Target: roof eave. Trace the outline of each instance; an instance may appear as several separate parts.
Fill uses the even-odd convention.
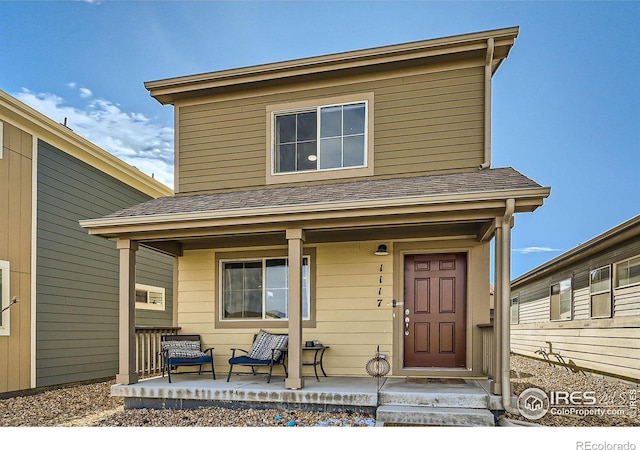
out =
[[[531,212],[539,207],[550,193],[550,188],[532,188],[528,189],[508,190],[490,192],[412,197],[408,198],[360,201],[352,202],[329,202],[321,204],[311,204],[196,212],[106,218],[80,221],[80,225],[92,234],[115,238],[120,232],[141,231],[151,231],[155,228],[170,223],[177,227],[180,223],[182,228],[195,227],[206,221],[210,223],[236,221],[243,224],[250,223],[305,221],[313,218],[318,221],[324,218],[338,218],[345,215],[363,214],[396,215],[404,213],[425,213],[444,212],[454,213],[462,210],[500,208],[508,198],[516,198],[516,212]]]
[[[496,50],[501,47],[502,51],[495,51],[496,61],[493,72],[497,70],[502,60],[506,58],[519,33],[519,27],[513,27],[488,31],[367,49],[246,67],[145,82],[145,86],[149,91],[151,96],[163,104],[171,104],[183,94],[210,90],[218,88],[248,84],[269,80],[285,79],[289,81],[293,77],[374,65],[486,49],[488,38],[493,38]]]
[[[533,280],[541,278],[552,272],[566,267],[576,262],[633,237],[640,235],[640,214],[621,224],[620,224],[558,256],[514,279],[511,283],[513,289]]]

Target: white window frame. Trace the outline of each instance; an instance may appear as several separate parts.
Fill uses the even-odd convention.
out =
[[[136,291],[136,300],[137,298],[137,291],[146,291],[147,295],[147,301],[146,303],[135,301],[135,305],[136,309],[145,310],[164,311],[166,303],[166,292],[165,288],[150,285],[140,284],[136,283],[135,287]],[[148,299],[150,293],[160,294],[162,299],[160,303],[149,303]]]
[[[1,295],[0,310],[6,308],[6,310],[0,315],[2,316],[0,324],[0,336],[6,336],[10,335],[10,318],[11,308],[8,308],[10,304],[10,265],[9,261],[1,260],[0,261],[1,290],[0,295]]]
[[[640,255],[619,261],[614,264],[614,274],[615,284],[614,282],[615,289],[620,289],[640,285],[640,281],[626,284],[620,286],[620,282],[619,271],[620,267],[626,264],[628,265],[631,261],[637,260],[638,264],[640,264]]]
[[[510,323],[514,325],[518,324],[519,322],[519,296],[515,296],[511,298],[510,307]],[[514,318],[514,311],[515,313],[515,321]]]
[[[590,318],[611,318],[613,310],[612,299],[612,269],[611,265],[604,265],[606,266],[599,267],[590,271],[589,275],[590,311]],[[609,306],[609,314],[605,315],[593,315],[593,301],[594,297],[603,294],[608,294]],[[605,269],[609,269],[608,285],[606,289],[603,289],[596,291],[593,290],[592,279],[594,273],[601,271]]]
[[[552,284],[550,288],[550,321],[568,321],[572,320],[573,314],[573,297],[572,278],[567,278]],[[563,285],[567,286],[565,285],[568,284],[569,298],[569,306],[568,317],[561,317],[560,308],[561,304],[562,304],[560,295],[563,291]],[[558,287],[558,311],[557,316],[558,317],[554,318],[553,297],[553,288],[557,285]]]
[[[288,261],[288,257],[284,256],[266,256],[264,257],[231,258],[219,260],[219,277],[218,288],[220,303],[220,308],[218,308],[218,318],[221,323],[231,323],[235,322],[250,323],[257,323],[268,322],[279,323],[288,322],[288,316],[280,319],[266,317],[265,312],[266,296],[266,260],[284,259]],[[258,262],[259,260],[262,264],[262,317],[258,318],[225,318],[223,313],[224,309],[224,264],[226,263]],[[303,317],[303,322],[310,322],[312,313],[311,288],[311,265],[312,263],[310,255],[302,255],[307,262],[308,272],[308,278],[306,281],[307,288],[306,295],[303,301],[307,303],[307,317]]]
[[[267,140],[266,145],[266,184],[272,184],[347,178],[367,176],[374,176],[374,160],[373,156],[374,140],[373,120],[374,100],[373,92],[360,93],[327,98],[298,101],[266,106],[266,113]],[[364,165],[356,166],[298,171],[279,173],[275,171],[276,163],[275,132],[276,116],[315,110],[319,112],[320,108],[353,104],[365,103],[364,146]],[[317,145],[319,146],[320,127],[317,131],[318,136]]]

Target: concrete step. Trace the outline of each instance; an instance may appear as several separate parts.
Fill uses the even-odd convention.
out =
[[[490,409],[489,397],[486,391],[476,384],[468,384],[460,386],[430,386],[428,390],[423,390],[419,391],[414,389],[409,385],[402,385],[391,386],[380,392],[379,397],[379,405],[412,406],[420,406],[462,408],[485,409]]]
[[[387,405],[378,407],[376,414],[376,426],[383,426],[386,424],[434,426],[495,426],[495,422],[494,415],[487,409],[466,408],[452,407],[436,407]]]

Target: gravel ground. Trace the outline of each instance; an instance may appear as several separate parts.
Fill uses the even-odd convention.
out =
[[[35,395],[0,400],[0,426],[9,427],[174,427],[179,426],[216,427],[284,427],[288,426],[309,427],[325,426],[334,427],[368,427],[376,425],[374,419],[366,414],[330,413],[299,411],[252,410],[234,410],[218,408],[207,408],[196,410],[154,410],[148,409],[124,410],[122,399],[111,397],[109,392],[112,381],[48,391]],[[518,394],[528,387],[536,387],[546,392],[555,391],[595,391],[601,404],[615,398],[618,405],[624,398],[619,395],[628,395],[630,389],[638,389],[631,385],[584,374],[567,372],[564,368],[554,367],[526,358],[514,356],[512,360],[512,378],[514,394]],[[640,417],[633,418],[626,414],[622,416],[563,416],[549,414],[534,423],[549,426],[640,426]],[[525,422],[522,417],[508,417]]]

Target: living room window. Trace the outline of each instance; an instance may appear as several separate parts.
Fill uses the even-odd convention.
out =
[[[561,281],[551,286],[550,311],[551,320],[571,320],[572,314],[572,299],[571,278]]]
[[[590,271],[590,305],[591,317],[596,318],[606,318],[611,317],[612,304],[611,299],[611,268],[609,265]]]
[[[233,260],[222,260],[220,269],[221,279],[221,296],[222,302],[221,317],[222,321],[280,321],[288,319],[288,297],[289,290],[288,261],[287,257],[266,257],[261,259]],[[304,256],[303,261],[302,312],[303,320],[309,320],[311,307],[310,270],[310,256]]]
[[[160,287],[141,284],[136,284],[135,291],[135,303],[136,309],[158,310],[165,311],[165,289]]]
[[[372,116],[373,94],[360,94],[320,100],[274,105],[268,106],[268,152],[267,183],[277,183],[351,177],[373,174],[372,142]]]

